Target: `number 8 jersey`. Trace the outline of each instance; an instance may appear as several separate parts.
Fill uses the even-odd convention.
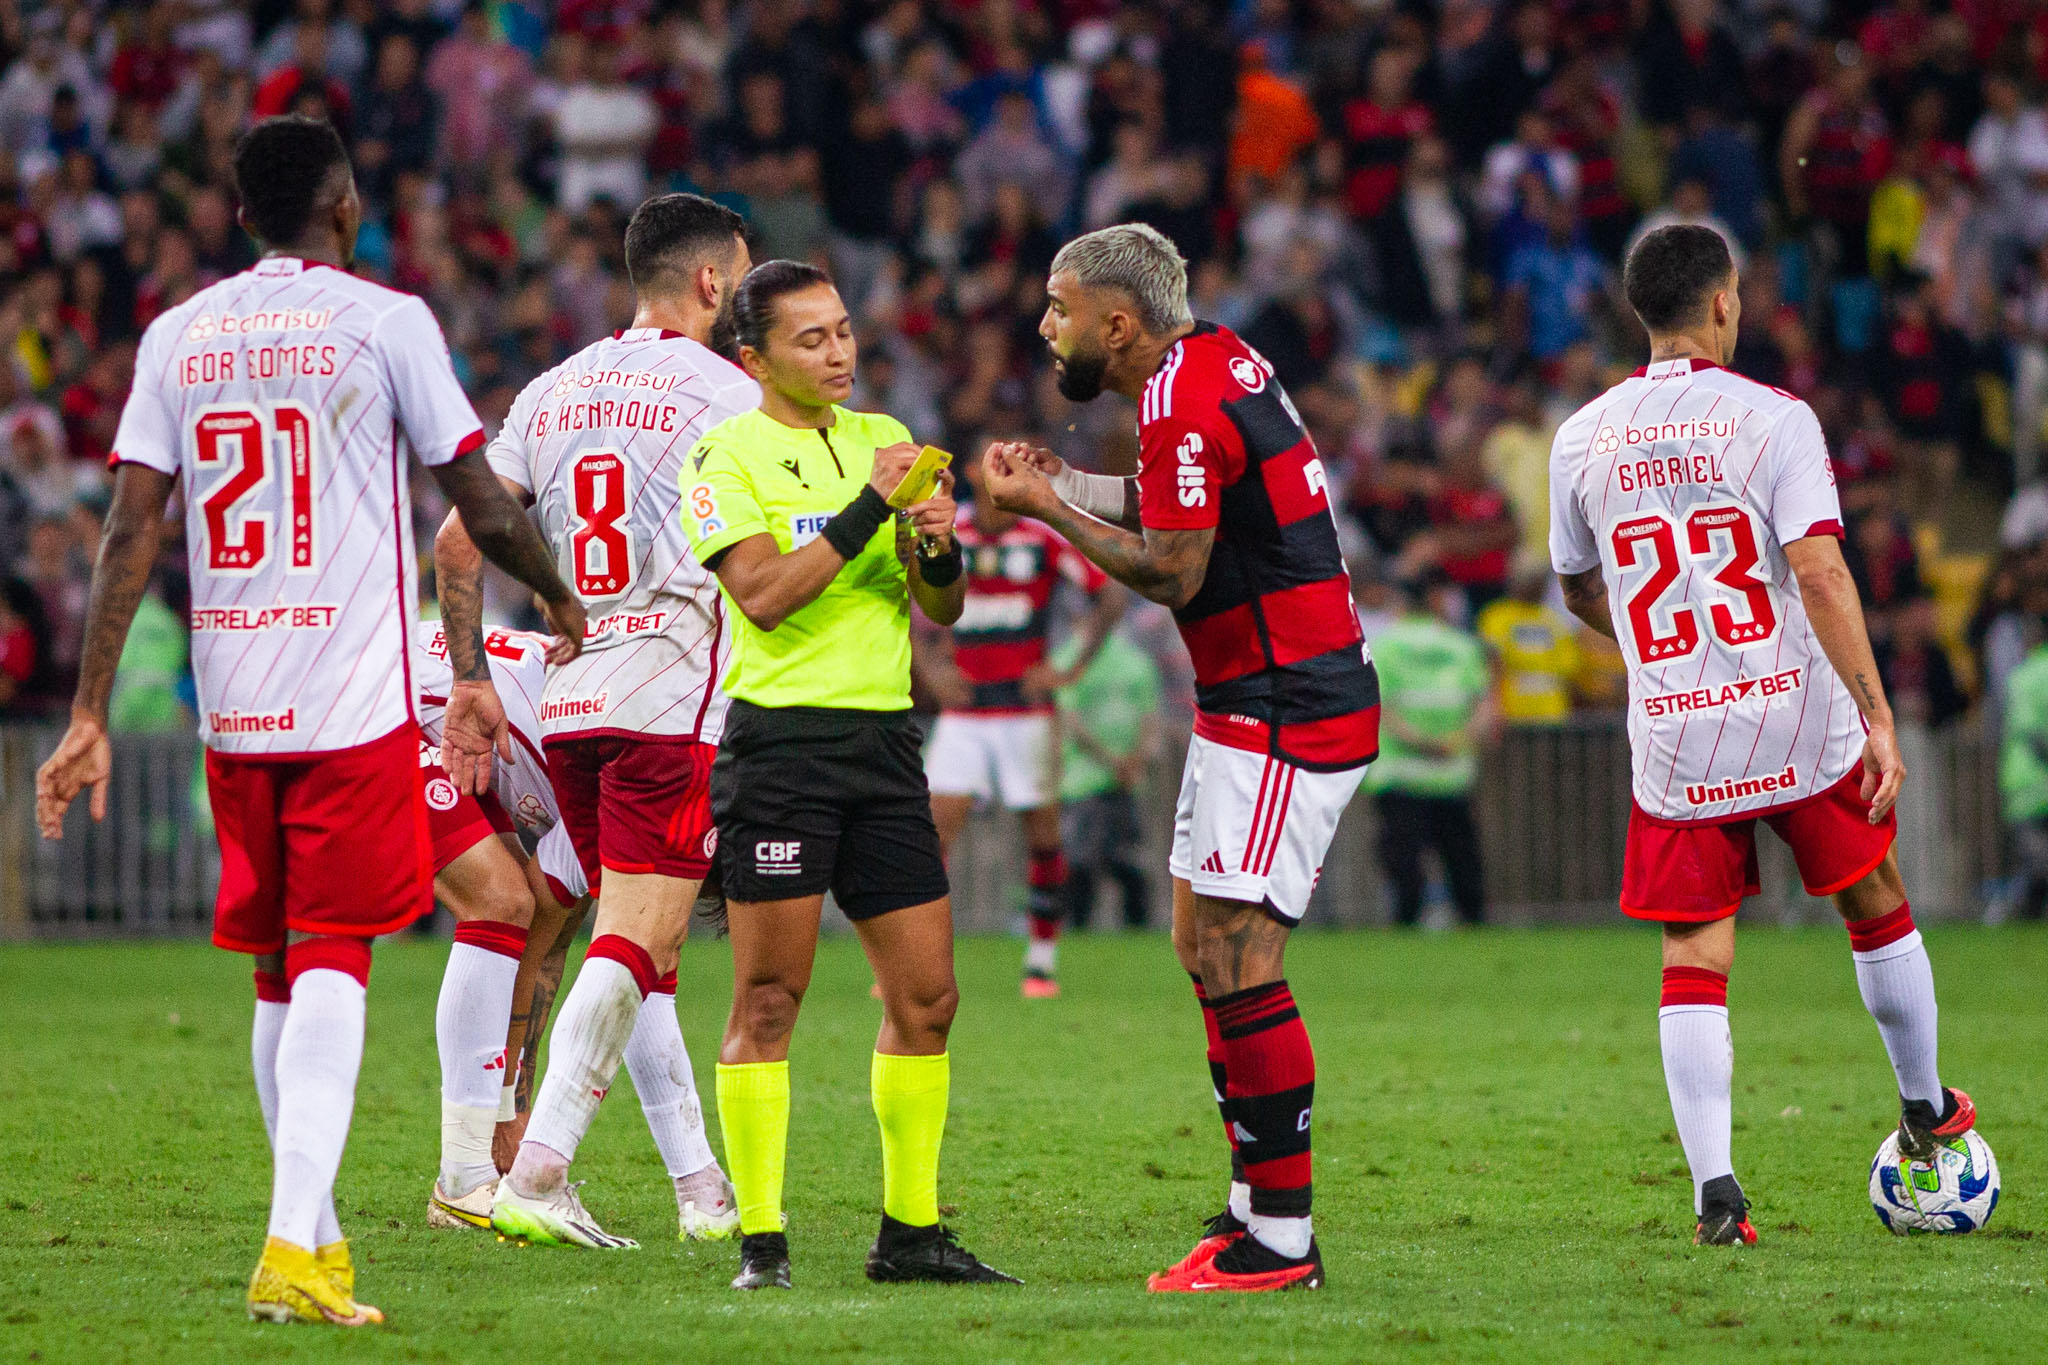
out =
[[[1838,497],[1819,423],[1807,403],[1699,359],[1650,364],[1576,413],[1557,433],[1551,457],[1551,556],[1560,575],[1601,568],[1630,679],[1629,723],[1635,803],[1648,817],[1687,824],[1751,816],[1823,793],[1859,763],[1865,733],[1859,713],[1812,631],[1784,546],[1808,536],[1843,534]]]
[[[221,753],[277,756],[332,752],[368,743],[416,722],[410,644],[417,599],[407,449],[431,466],[482,446],[483,434],[454,374],[439,327],[424,302],[318,263],[274,256],[195,295],[150,324],[138,349],[134,385],[118,426],[112,461],[138,463],[181,479],[192,590],[192,650],[203,742]]]
[[[683,528],[678,475],[699,437],[714,425],[759,405],[759,387],[737,367],[680,333],[642,327],[600,340],[531,382],[520,394],[488,452],[494,471],[532,493],[543,536],[554,547],[563,577],[584,600],[588,617],[585,653],[567,666],[549,669],[540,717],[542,735],[551,740],[577,735],[656,736],[718,743],[726,704],[718,685],[732,653],[717,582],[694,558]]]

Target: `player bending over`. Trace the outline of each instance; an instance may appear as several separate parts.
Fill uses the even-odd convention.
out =
[[[984,458],[985,491],[1000,506],[1043,520],[1110,575],[1173,610],[1196,671],[1198,707],[1179,800],[1170,863],[1175,885],[1174,945],[1203,1009],[1212,1078],[1233,1158],[1228,1204],[1190,1254],[1148,1283],[1161,1292],[1319,1288],[1324,1272],[1311,1224],[1311,1114],[1315,1069],[1309,1040],[1283,972],[1287,935],[1303,914],[1339,818],[1377,749],[1378,689],[1351,599],[1320,458],[1266,361],[1228,330],[1193,320],[1187,307],[1185,264],[1170,242],[1150,227],[1120,224],[1075,239],[1054,259],[1043,323],[1063,395],[1086,402],[1106,388],[1140,402],[1140,469],[1135,481],[1077,472],[1046,452],[998,444]]]
[[[1892,846],[1904,770],[1854,584],[1840,553],[1841,511],[1820,425],[1807,403],[1723,368],[1735,352],[1740,308],[1736,273],[1725,240],[1709,228],[1674,225],[1649,234],[1628,257],[1623,288],[1652,341],[1650,364],[1579,411],[1558,432],[1551,457],[1551,556],[1574,614],[1620,643],[1628,664],[1634,801],[1623,867],[1623,913],[1664,924],[1660,1037],[1669,1097],[1695,1185],[1696,1243],[1733,1245],[1757,1240],[1731,1160],[1732,1049],[1726,1001],[1739,904],[1757,891],[1756,825],[1761,820],[1791,847],[1809,895],[1831,896],[1847,924],[1859,988],[1891,1059],[1901,1097],[1900,1149],[1921,1160],[1975,1122],[1970,1097],[1940,1084],[1936,1062],[1936,1002],[1929,959],[1914,925]]]
[[[520,499],[534,504],[543,531],[592,617],[582,658],[548,670],[539,718],[552,784],[587,884],[599,891],[593,941],[562,1009],[530,1127],[493,1198],[492,1225],[508,1235],[554,1245],[607,1248],[636,1245],[601,1229],[566,1178],[570,1162],[616,1072],[646,1000],[671,973],[715,845],[707,782],[727,703],[717,684],[729,657],[727,621],[716,584],[691,555],[679,522],[679,479],[697,435],[758,401],[758,386],[713,349],[731,335],[731,294],[749,264],[739,216],[699,196],[670,193],[642,203],[628,224],[624,254],[636,295],[635,326],[591,345],[526,386],[488,450],[493,470]],[[458,788],[487,791],[491,753],[503,746],[504,716],[486,665],[477,578],[457,571],[441,583],[453,682],[442,755]],[[464,529],[443,527],[451,545]]]
[[[1059,742],[1052,696],[1084,672],[1125,610],[1125,592],[1045,526],[977,498],[955,528],[965,560],[966,598],[960,620],[951,627],[951,656],[938,642],[914,643],[913,662],[943,705],[925,756],[933,810],[944,856],[949,856],[976,799],[997,801],[1020,816],[1028,851],[1029,937],[1021,992],[1027,997],[1056,997],[1056,945],[1066,906],[1067,861],[1061,843],[1058,771]],[[1079,626],[1079,649],[1064,670],[1046,661],[1054,596],[1062,580],[1091,597],[1091,608]]]
[[[515,1124],[530,1107],[532,1065],[547,1009],[532,1017],[536,996],[553,1001],[571,940],[591,904],[556,804],[539,743],[538,711],[544,688],[546,638],[527,632],[487,629],[484,646],[496,692],[506,711],[508,749],[495,755],[491,790],[478,796],[457,789],[440,765],[440,741],[452,676],[443,626],[423,621],[416,631],[423,765],[438,898],[458,919],[436,1017],[443,1087],[441,1164],[429,1202],[428,1224],[438,1228],[488,1228],[498,1175],[493,1142],[501,1119]],[[681,1237],[710,1240],[728,1235],[738,1222],[729,1187],[710,1150],[688,1056],[675,1015],[674,972],[663,977],[644,1002],[624,1059],[677,1197]],[[437,546],[438,564],[472,547],[464,536],[458,546]],[[521,835],[540,840],[535,858],[526,856]]]
[[[115,494],[94,577],[81,676],[69,731],[38,775],[38,825],[54,839],[71,798],[91,785],[93,818],[104,816],[110,759],[104,724],[114,667],[157,550],[164,510],[175,486],[183,492],[193,603],[192,646],[209,791],[223,861],[213,942],[257,957],[252,1067],[275,1158],[269,1236],[247,1295],[252,1317],[358,1326],[382,1317],[353,1298],[353,1272],[331,1199],[361,1065],[371,938],[402,928],[433,907],[410,643],[416,597],[406,449],[429,468],[485,553],[541,596],[562,663],[580,651],[585,615],[517,505],[499,487],[482,453],[483,434],[451,368],[446,344],[426,303],[349,275],[361,208],[342,143],[326,122],[287,116],[256,124],[234,152],[242,221],[264,258],[159,317],[146,331],[114,446]]]

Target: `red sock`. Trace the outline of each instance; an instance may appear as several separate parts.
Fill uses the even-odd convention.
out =
[[[352,977],[366,988],[371,962],[371,945],[368,939],[328,935],[308,939],[288,944],[285,954],[285,975],[288,989],[305,971],[317,969],[337,970]]]
[[[642,1000],[654,989],[658,979],[650,954],[642,946],[620,935],[605,934],[594,937],[585,959],[606,958],[622,964],[632,975]]]
[[[1231,1177],[1233,1181],[1243,1181],[1244,1177],[1238,1139],[1232,1120],[1228,1096],[1227,1067],[1225,1050],[1216,1015],[1200,977],[1190,973],[1194,991],[1202,1012],[1207,1044],[1207,1059],[1212,1082],[1212,1088],[1231,1153]]]
[[[1031,938],[1050,942],[1058,938],[1065,909],[1065,888],[1068,877],[1068,865],[1063,850],[1032,850],[1027,867],[1028,902]]]
[[[1311,1116],[1314,1086],[1314,1055],[1288,983],[1282,980],[1248,988],[1217,999],[1213,1006],[1226,1059],[1228,1111],[1231,1122],[1243,1129],[1240,1150],[1253,1213],[1282,1218],[1308,1216],[1312,1202]]]

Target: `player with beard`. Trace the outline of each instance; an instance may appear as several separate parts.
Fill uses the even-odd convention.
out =
[[[1170,866],[1174,881],[1174,945],[1203,1009],[1214,1088],[1233,1153],[1229,1201],[1188,1256],[1147,1283],[1156,1292],[1260,1291],[1321,1287],[1324,1270],[1310,1220],[1313,1053],[1284,972],[1284,945],[1305,909],[1336,825],[1378,747],[1378,687],[1352,603],[1320,458],[1268,362],[1226,329],[1194,320],[1187,307],[1185,262],[1165,236],[1144,225],[1117,225],[1074,239],[1054,259],[1042,325],[1065,397],[1088,402],[1106,388],[1139,402],[1140,461],[1134,480],[1077,472],[1046,451],[1000,443],[984,455],[983,490],[999,506],[1045,522],[1112,577],[1172,609],[1196,670],[1197,710],[1176,816]]]
[[[702,432],[759,403],[759,386],[713,348],[730,344],[732,293],[750,266],[741,218],[695,194],[668,194],[642,203],[627,226],[624,255],[637,298],[633,326],[586,348],[526,386],[489,449],[490,463],[508,489],[530,504],[591,620],[582,658],[548,671],[538,720],[560,812],[597,905],[593,940],[558,1017],[545,1076],[519,1153],[492,1195],[491,1222],[503,1234],[553,1245],[612,1249],[635,1244],[604,1231],[581,1205],[567,1168],[619,1066],[644,1003],[674,969],[692,908],[716,847],[707,784],[727,705],[718,683],[730,659],[729,626],[717,584],[692,555],[678,515],[685,458]],[[504,714],[486,668],[478,577],[452,573],[440,584],[453,681],[441,747],[449,776],[466,791],[488,790],[492,752],[510,753]],[[464,1179],[488,1179],[479,1163]],[[459,525],[442,532],[454,547]]]

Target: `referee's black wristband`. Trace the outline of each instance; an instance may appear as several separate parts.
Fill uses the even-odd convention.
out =
[[[883,496],[868,484],[842,511],[827,521],[820,534],[847,562],[855,559],[894,511]]]
[[[956,539],[945,552],[935,556],[927,556],[920,547],[917,560],[920,577],[927,586],[941,588],[948,586],[957,580],[964,566],[964,556]]]

